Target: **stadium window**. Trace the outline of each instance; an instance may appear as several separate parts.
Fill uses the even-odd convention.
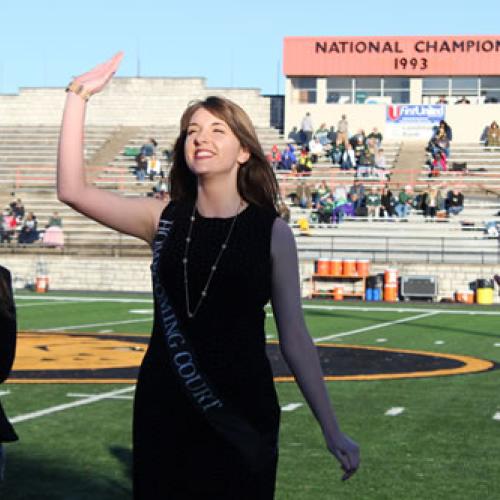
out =
[[[462,77],[453,77],[451,80],[451,96],[457,96],[476,97],[478,94],[478,78]]]
[[[327,93],[326,102],[329,103],[341,104],[350,103],[352,98],[352,78],[332,77],[327,79]]]
[[[382,79],[380,78],[364,77],[366,78],[355,78],[355,103],[363,103],[371,97],[382,97]]]
[[[481,95],[484,99],[484,103],[496,103],[500,102],[500,77],[482,77],[481,80]]]
[[[317,102],[317,79],[312,77],[303,77],[299,78],[291,78],[292,88],[292,99],[293,103],[305,103],[309,104]]]
[[[440,96],[445,96],[447,99],[450,95],[450,79],[441,77],[433,77],[429,78],[422,78],[422,89],[423,103],[425,104],[434,103],[438,100]]]
[[[392,103],[404,104],[410,102],[410,78],[405,78],[396,77],[392,78],[384,78],[383,83],[383,97],[390,97]]]

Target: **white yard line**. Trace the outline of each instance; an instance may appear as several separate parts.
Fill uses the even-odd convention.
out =
[[[385,412],[385,415],[390,416],[397,416],[401,414],[405,411],[405,408],[403,407],[393,407],[391,408]]]
[[[126,324],[145,322],[148,322],[154,320],[151,316],[150,318],[137,319],[131,320],[127,320],[111,322],[96,323],[90,324],[72,325],[53,328],[45,329],[37,329],[33,331],[40,332],[50,332],[71,330],[75,330],[83,328],[91,328],[103,326],[108,326]]]
[[[82,297],[60,296],[45,296],[23,295],[15,295],[15,300],[36,300],[59,301],[68,301],[68,300],[76,302],[103,302],[126,303],[148,303],[150,304],[154,301],[151,299],[127,299],[123,298],[97,297],[88,297],[90,298]]]
[[[68,397],[75,398],[85,398],[93,396],[92,394],[78,393],[67,393],[66,396]],[[129,400],[133,400],[133,396],[131,395],[118,395],[114,396],[110,396],[105,399],[112,399]]]
[[[354,306],[349,306],[333,305],[331,306],[325,305],[303,304],[302,308],[306,310],[308,309],[313,310],[348,310],[368,312],[374,311],[378,312],[409,313],[411,312],[424,313],[438,312],[439,314],[462,315],[475,315],[496,316],[500,316],[500,311],[486,311],[465,309],[459,310],[437,309],[411,308],[372,307]]]
[[[4,396],[10,394],[10,390],[2,390],[4,391],[0,391],[0,396]]]
[[[496,412],[493,416],[492,418],[495,420],[496,420],[500,421],[500,412]]]
[[[295,411],[297,409],[303,406],[303,403],[290,403],[286,405],[281,407],[281,410],[287,412]]]
[[[128,386],[128,387],[83,398],[83,399],[69,403],[54,406],[41,410],[17,416],[10,419],[11,423],[17,423],[38,418],[44,416],[81,406],[90,404],[117,396],[134,390],[136,386]]]
[[[71,300],[73,301],[69,301],[47,302],[40,302],[25,304],[27,303],[21,304],[16,304],[16,308],[29,307],[51,306],[56,306],[68,304],[74,304],[79,302],[75,301]],[[97,301],[92,301],[95,302],[99,302]]]
[[[368,331],[375,330],[380,328],[389,327],[394,325],[408,322],[413,321],[438,314],[440,314],[440,311],[433,311],[429,312],[389,322],[380,323],[375,325],[344,332],[314,339],[314,342],[320,342],[331,339],[339,337],[354,335],[354,334]]]

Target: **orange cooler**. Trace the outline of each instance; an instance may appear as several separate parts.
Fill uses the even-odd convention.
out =
[[[398,270],[396,269],[386,269],[384,272],[384,283],[387,284],[397,284],[398,276]]]
[[[398,300],[398,288],[397,283],[391,284],[393,283],[389,283],[384,285],[384,301],[389,302],[397,302]]]
[[[333,298],[335,301],[339,301],[343,300],[343,287],[335,287],[333,290]]]
[[[342,263],[342,274],[345,276],[355,276],[357,275],[356,266],[356,261],[354,260],[344,260]]]
[[[319,259],[317,262],[317,274],[320,275],[329,275],[330,273],[330,261],[326,259]]]
[[[47,292],[48,288],[48,277],[44,276],[40,277],[36,277],[35,284],[35,291],[38,293],[43,293]]]
[[[336,259],[330,261],[330,274],[336,276],[342,275],[343,268],[342,265],[342,260]]]
[[[474,292],[472,291],[458,291],[456,292],[455,293],[455,301],[461,303],[469,304],[473,304],[474,302]]]
[[[370,266],[370,261],[368,260],[359,260],[357,261],[356,262],[356,268],[358,276],[365,277],[369,276]]]

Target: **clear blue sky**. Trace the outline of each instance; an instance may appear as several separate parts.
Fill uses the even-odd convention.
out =
[[[420,0],[415,2],[390,0],[349,2],[332,0],[290,1],[256,0],[244,2],[221,0],[192,1],[186,0],[143,0],[139,1],[89,0],[82,2],[64,0],[4,0],[1,7],[0,52],[0,93],[17,93],[20,87],[65,86],[72,76],[82,73],[121,49],[126,53],[117,76],[136,76],[138,53],[140,57],[141,76],[205,76],[209,86],[233,86],[258,87],[265,93],[275,93],[277,89],[278,65],[282,59],[282,44],[284,36],[335,36],[499,34],[500,5],[497,1],[487,0],[464,7],[455,0]],[[279,90],[283,93],[283,76],[279,68]]]

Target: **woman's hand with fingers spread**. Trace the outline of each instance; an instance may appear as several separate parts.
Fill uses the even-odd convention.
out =
[[[120,51],[107,61],[96,66],[89,71],[75,78],[72,83],[73,89],[70,85],[70,90],[87,98],[101,91],[111,79],[116,72],[123,57],[124,53]]]

